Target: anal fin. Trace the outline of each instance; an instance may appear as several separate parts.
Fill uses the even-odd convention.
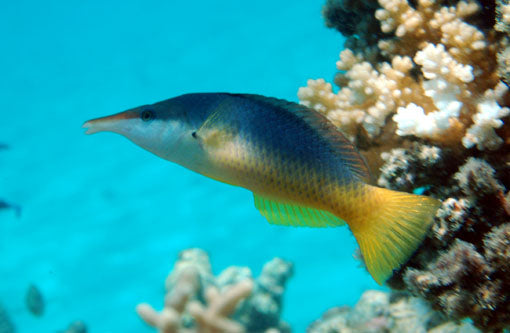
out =
[[[291,226],[322,227],[332,227],[343,226],[345,222],[331,213],[326,211],[303,206],[295,204],[284,203],[269,199],[254,193],[254,200],[255,206],[264,217],[272,224]]]

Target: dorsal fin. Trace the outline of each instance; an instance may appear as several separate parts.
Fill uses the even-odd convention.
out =
[[[281,99],[252,94],[230,94],[230,95],[248,99],[257,103],[270,106],[274,108],[282,109],[295,115],[304,121],[329,142],[333,151],[340,159],[347,168],[358,178],[366,181],[370,179],[369,169],[364,160],[354,145],[346,138],[344,134],[325,117],[316,111],[303,105]]]

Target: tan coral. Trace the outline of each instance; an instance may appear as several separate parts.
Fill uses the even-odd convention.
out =
[[[358,126],[361,124],[365,116],[365,112],[362,110],[351,108],[346,110],[341,108],[339,105],[341,102],[339,96],[333,93],[331,84],[322,79],[316,80],[309,80],[307,87],[300,88],[298,94],[299,98],[303,104],[316,110],[324,114],[331,121],[338,126],[342,123],[342,128],[347,135],[352,139],[356,134]],[[344,93],[343,99],[350,100],[352,93],[351,91],[346,89],[343,93]]]
[[[210,286],[206,291],[205,295],[207,302],[207,307],[203,306],[198,300],[191,300],[199,290],[199,273],[195,267],[189,266],[180,271],[175,283],[170,291],[165,297],[165,301],[164,308],[159,312],[148,304],[144,303],[138,305],[136,310],[140,317],[149,325],[157,329],[161,333],[241,333],[245,331],[243,325],[227,317],[236,309],[239,303],[251,294],[253,287],[253,283],[250,279],[244,280],[236,284],[229,286],[227,289],[220,293],[216,287]],[[182,322],[182,318],[185,311],[189,312],[195,321],[195,325],[190,328],[184,326]]]
[[[138,315],[149,325],[158,329],[159,332],[164,333],[184,333],[185,331],[181,325],[181,317],[189,300],[197,291],[199,287],[199,276],[197,270],[193,267],[189,266],[181,272],[173,289],[165,297],[165,302],[164,307],[159,313],[150,305],[146,303],[139,304],[136,308]],[[192,332],[190,329],[188,332]]]
[[[253,282],[250,280],[244,280],[230,287],[221,293],[217,288],[212,286],[207,289],[205,294],[207,302],[207,307],[204,307],[201,302],[195,301],[191,302],[188,309],[190,313],[196,321],[197,332],[204,333],[241,333],[245,331],[244,327],[240,324],[228,318],[229,315],[232,314],[240,302],[251,294],[253,287]]]
[[[326,115],[333,123],[342,128],[347,135],[352,139],[356,136],[360,124],[363,130],[371,139],[380,134],[380,129],[385,125],[387,116],[393,113],[398,106],[402,106],[413,99],[413,92],[420,91],[422,96],[424,95],[419,86],[408,73],[413,66],[410,58],[397,56],[393,58],[391,64],[384,62],[377,70],[368,62],[362,61],[362,57],[356,56],[349,50],[345,50],[340,54],[340,59],[337,63],[337,68],[348,71],[338,76],[336,80],[340,85],[345,81],[345,85],[337,94],[333,93],[331,85],[323,80],[310,80],[307,87],[299,89],[298,96],[302,103]],[[425,97],[420,99],[426,104],[431,102]]]
[[[353,140],[365,133],[369,143],[380,136],[385,126],[390,116],[397,125],[395,133],[400,136],[411,135],[422,137],[436,143],[469,148],[475,146],[479,149],[497,149],[504,140],[498,139],[494,129],[501,126],[501,119],[508,114],[501,101],[487,97],[500,81],[496,72],[498,47],[496,34],[469,23],[465,20],[481,11],[481,7],[474,1],[460,1],[454,6],[443,6],[441,1],[419,0],[412,7],[407,0],[379,0],[380,9],[376,10],[374,16],[380,23],[381,31],[395,36],[379,40],[379,55],[374,55],[374,46],[356,53],[348,49],[341,52],[337,67],[341,71],[334,80],[340,89],[335,95],[331,85],[320,79],[308,81],[308,86],[299,89],[298,96],[302,103],[311,107],[324,114]],[[502,8],[500,16],[504,16],[506,8]]]

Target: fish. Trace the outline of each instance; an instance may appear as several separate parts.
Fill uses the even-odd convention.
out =
[[[26,292],[25,299],[25,304],[30,313],[38,318],[44,314],[45,306],[45,302],[42,294],[38,287],[33,284],[30,284]]]
[[[17,217],[20,217],[21,215],[21,207],[17,205],[12,204],[0,199],[0,210],[7,209],[13,209],[15,212]]]
[[[112,132],[122,135],[137,145],[168,161],[175,163],[200,174],[227,184],[243,187],[253,193],[255,207],[271,224],[310,227],[335,227],[348,225],[358,244],[367,270],[378,284],[384,284],[400,266],[408,260],[423,241],[429,230],[440,202],[434,198],[381,188],[371,185],[368,167],[355,146],[324,116],[308,107],[281,99],[252,94],[214,93],[189,93],[152,104],[144,105],[111,115],[90,120],[84,123],[85,133]]]

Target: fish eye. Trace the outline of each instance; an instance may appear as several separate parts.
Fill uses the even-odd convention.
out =
[[[149,121],[153,119],[154,119],[154,112],[151,110],[147,109],[143,111],[142,112],[140,116],[141,120],[145,122]]]

